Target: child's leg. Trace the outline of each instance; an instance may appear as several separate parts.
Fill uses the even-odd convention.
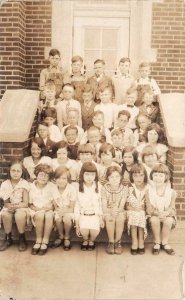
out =
[[[25,228],[27,219],[27,215],[25,211],[20,209],[18,209],[17,211],[16,209],[15,216],[15,220],[17,227],[19,233],[22,234],[25,232]]]
[[[135,250],[138,249],[138,239],[137,230],[137,226],[133,226],[132,224],[131,229],[131,233],[132,243],[132,247],[131,248]]]
[[[82,236],[84,241],[88,241],[89,237],[89,231],[90,233],[89,229],[82,228],[84,229],[80,229],[80,232]]]
[[[44,225],[44,212],[42,211],[38,212],[37,212],[34,217],[35,224],[36,236],[36,244],[41,244],[42,242],[43,233]]]
[[[122,236],[124,228],[125,218],[122,214],[119,214],[117,218],[116,217],[115,226],[115,242],[121,241]]]
[[[58,233],[59,240],[60,238],[62,240],[64,237],[64,227],[63,220],[62,219],[59,219],[55,220],[55,222]]]
[[[139,248],[142,249],[144,248],[144,229],[140,227],[138,227],[138,238]]]
[[[162,244],[164,245],[168,244],[169,237],[171,230],[174,220],[172,217],[167,217],[163,223],[162,232]]]
[[[9,212],[4,210],[2,213],[2,218],[4,229],[6,234],[10,234],[12,230],[12,223],[13,217],[13,213],[9,213]]]
[[[115,218],[114,218],[111,216],[108,215],[105,217],[105,221],[107,233],[108,237],[109,243],[114,243],[115,226]]]
[[[160,221],[158,217],[156,216],[152,216],[150,219],[152,229],[155,241],[156,244],[160,244],[161,243],[160,232],[161,232]]]
[[[70,214],[65,214],[63,218],[64,227],[65,235],[65,239],[70,239],[70,235],[72,227],[72,218]]]
[[[53,211],[48,211],[46,212],[45,213],[44,231],[43,234],[42,244],[46,244],[46,246],[49,242],[49,238],[53,227]]]
[[[90,237],[89,238],[90,242],[94,242],[96,239],[100,231],[95,229],[91,229],[90,232]]]

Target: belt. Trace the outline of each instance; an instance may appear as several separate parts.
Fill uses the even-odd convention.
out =
[[[89,213],[91,214],[85,213],[81,215],[88,216],[94,216],[96,214],[94,213]]]

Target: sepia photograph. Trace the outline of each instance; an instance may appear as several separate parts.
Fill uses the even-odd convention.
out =
[[[185,300],[185,0],[0,0],[0,300]]]

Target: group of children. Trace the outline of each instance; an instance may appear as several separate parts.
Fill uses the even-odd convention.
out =
[[[36,136],[31,140],[29,155],[24,157],[23,162],[16,159],[11,164],[8,179],[1,184],[0,191],[1,217],[6,236],[0,247],[0,251],[6,250],[13,243],[11,233],[14,219],[19,233],[19,250],[24,251],[27,247],[25,236],[25,226],[31,222],[35,228],[36,240],[31,252],[34,255],[44,255],[47,251],[49,246],[55,248],[61,245],[68,251],[71,247],[71,229],[75,226],[77,236],[82,237],[81,250],[93,250],[95,246],[95,241],[101,229],[105,226],[108,237],[108,245],[105,251],[109,254],[121,254],[123,250],[121,240],[125,226],[132,238],[131,255],[145,254],[144,241],[147,235],[147,227],[151,226],[154,238],[153,254],[159,254],[160,249],[164,249],[168,254],[173,255],[174,251],[168,243],[170,232],[176,223],[175,206],[176,192],[171,188],[169,171],[166,165],[166,154],[168,150],[165,141],[165,136],[159,124],[159,101],[160,91],[155,80],[150,78],[150,67],[149,63],[143,63],[139,66],[140,78],[136,80],[130,75],[130,58],[122,58],[119,63],[117,74],[110,78],[104,74],[105,62],[101,59],[94,61],[94,75],[88,79],[81,71],[83,67],[83,59],[79,56],[72,57],[72,74],[64,73],[60,66],[60,52],[56,49],[51,49],[49,56],[50,66],[42,71],[40,77],[40,87],[41,95],[38,110],[38,123]],[[54,241],[50,241],[51,233],[54,227],[58,234]]]

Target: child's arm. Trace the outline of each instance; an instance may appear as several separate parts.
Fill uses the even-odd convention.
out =
[[[169,208],[163,212],[162,213],[162,217],[175,217],[176,215],[175,200],[176,202],[176,192],[174,191],[173,190],[171,202]]]
[[[149,196],[149,191],[147,190],[145,195],[146,203],[146,211],[147,215],[152,216],[159,216],[159,213],[157,209],[153,207],[150,201]]]
[[[27,190],[25,188],[23,191],[23,200],[19,203],[14,206],[17,208],[27,208],[28,206],[29,198],[29,194]]]

